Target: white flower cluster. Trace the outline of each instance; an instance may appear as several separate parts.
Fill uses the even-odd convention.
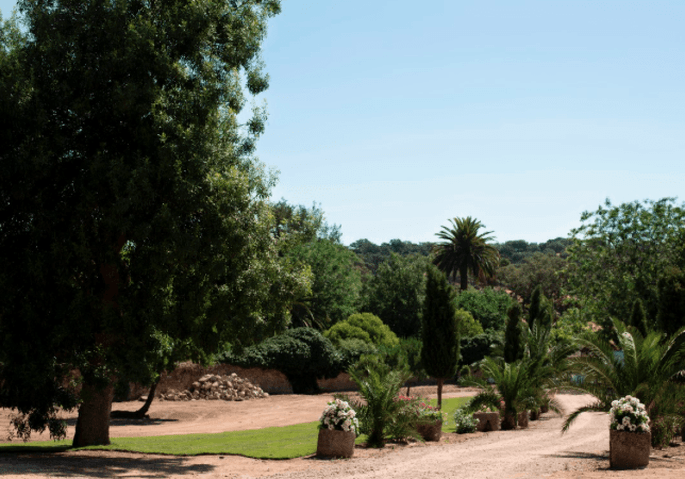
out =
[[[337,430],[350,431],[356,434],[359,428],[358,420],[355,412],[347,402],[339,399],[328,402],[327,406],[324,410],[320,419],[320,427],[332,430]]]
[[[646,412],[645,406],[636,398],[629,395],[617,400],[613,401],[610,413],[611,425],[611,429],[622,431],[623,430],[633,432],[649,432],[649,418]]]

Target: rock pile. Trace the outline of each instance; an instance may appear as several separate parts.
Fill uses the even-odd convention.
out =
[[[264,398],[269,396],[260,387],[256,386],[246,379],[239,377],[234,373],[229,376],[224,376],[209,374],[204,375],[198,380],[193,383],[189,389],[179,392],[173,389],[169,390],[166,394],[160,394],[159,400],[177,401],[203,400],[212,400],[241,401],[256,398]]]

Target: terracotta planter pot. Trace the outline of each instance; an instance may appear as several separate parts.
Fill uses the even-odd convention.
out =
[[[349,432],[338,430],[320,429],[318,434],[317,451],[317,455],[323,457],[339,457],[348,458],[353,456],[355,440],[356,436],[354,432]]]
[[[500,429],[500,416],[499,412],[495,412],[487,413],[483,412],[479,412],[472,415],[479,420],[477,427],[478,431],[486,432],[491,431],[496,431]]]
[[[425,441],[439,441],[441,437],[442,433],[442,420],[434,423],[425,423],[417,425],[417,430],[421,436]]]
[[[649,463],[649,457],[651,450],[651,433],[647,432],[637,433],[637,432],[610,430],[610,469],[633,469],[646,467]]]
[[[525,411],[521,411],[518,415],[518,427],[521,428],[528,428],[529,424],[529,414],[527,410]]]

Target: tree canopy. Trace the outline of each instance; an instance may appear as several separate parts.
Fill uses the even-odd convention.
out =
[[[197,357],[217,346],[225,335],[239,342],[265,326],[276,302],[269,301],[273,279],[281,274],[269,230],[267,197],[272,180],[253,156],[256,140],[264,128],[265,111],[257,106],[245,124],[239,124],[238,115],[246,103],[246,93],[254,96],[269,87],[259,55],[268,19],[280,11],[279,0],[142,2],[137,0],[47,1],[19,0],[18,7],[28,29],[24,36],[14,25],[5,25],[0,40],[0,93],[3,109],[0,144],[0,239],[2,303],[0,307],[0,373],[3,383],[0,404],[29,415],[32,429],[43,429],[57,406],[72,407],[76,404],[75,390],[68,387],[71,370],[80,371],[82,392],[74,445],[109,443],[109,412],[113,380],[121,370],[134,374],[134,365],[147,359],[155,333],[190,342]]]
[[[568,250],[569,255],[567,268],[568,292],[582,303],[590,316],[600,321],[612,317],[627,321],[630,317],[635,299],[641,299],[648,320],[653,324],[657,315],[658,303],[658,282],[672,266],[678,264],[682,242],[680,238],[685,227],[685,209],[669,197],[656,201],[636,201],[615,206],[608,200],[594,212],[584,212],[581,217],[582,225],[572,231],[574,243]]]
[[[434,247],[434,264],[449,277],[451,274],[454,280],[459,274],[460,280],[460,289],[464,292],[468,287],[468,276],[469,272],[478,279],[492,276],[499,263],[499,254],[496,248],[487,242],[492,239],[491,232],[478,233],[484,226],[476,218],[467,217],[450,219],[451,227],[442,226],[442,231],[436,235],[443,241]]]

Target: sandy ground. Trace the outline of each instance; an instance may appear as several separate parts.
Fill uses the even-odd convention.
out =
[[[663,450],[653,450],[648,469],[633,471],[610,471],[608,459],[609,438],[608,416],[604,414],[583,414],[567,435],[560,435],[561,417],[546,413],[528,429],[461,435],[447,434],[440,443],[391,444],[380,450],[356,448],[354,458],[347,460],[325,460],[309,457],[290,460],[257,460],[236,456],[215,456],[181,457],[93,451],[69,452],[48,455],[32,454],[0,454],[0,476],[10,478],[62,477],[66,478],[85,477],[110,478],[118,477],[225,478],[277,477],[290,478],[439,478],[510,479],[540,478],[561,479],[657,478],[670,479],[685,479],[685,444],[680,443]],[[278,395],[265,399],[240,402],[206,401],[184,402],[154,402],[151,411],[151,420],[146,422],[113,420],[110,435],[116,437],[232,431],[316,421],[330,396]],[[588,402],[588,396],[562,395],[558,397],[568,412]],[[445,397],[472,395],[473,391],[447,386]],[[0,442],[4,442],[8,411],[0,410]],[[115,409],[136,410],[141,403],[115,403]],[[434,388],[420,388],[423,395],[434,393]],[[69,434],[73,435],[74,416],[69,419]],[[45,439],[35,435],[34,440]]]

